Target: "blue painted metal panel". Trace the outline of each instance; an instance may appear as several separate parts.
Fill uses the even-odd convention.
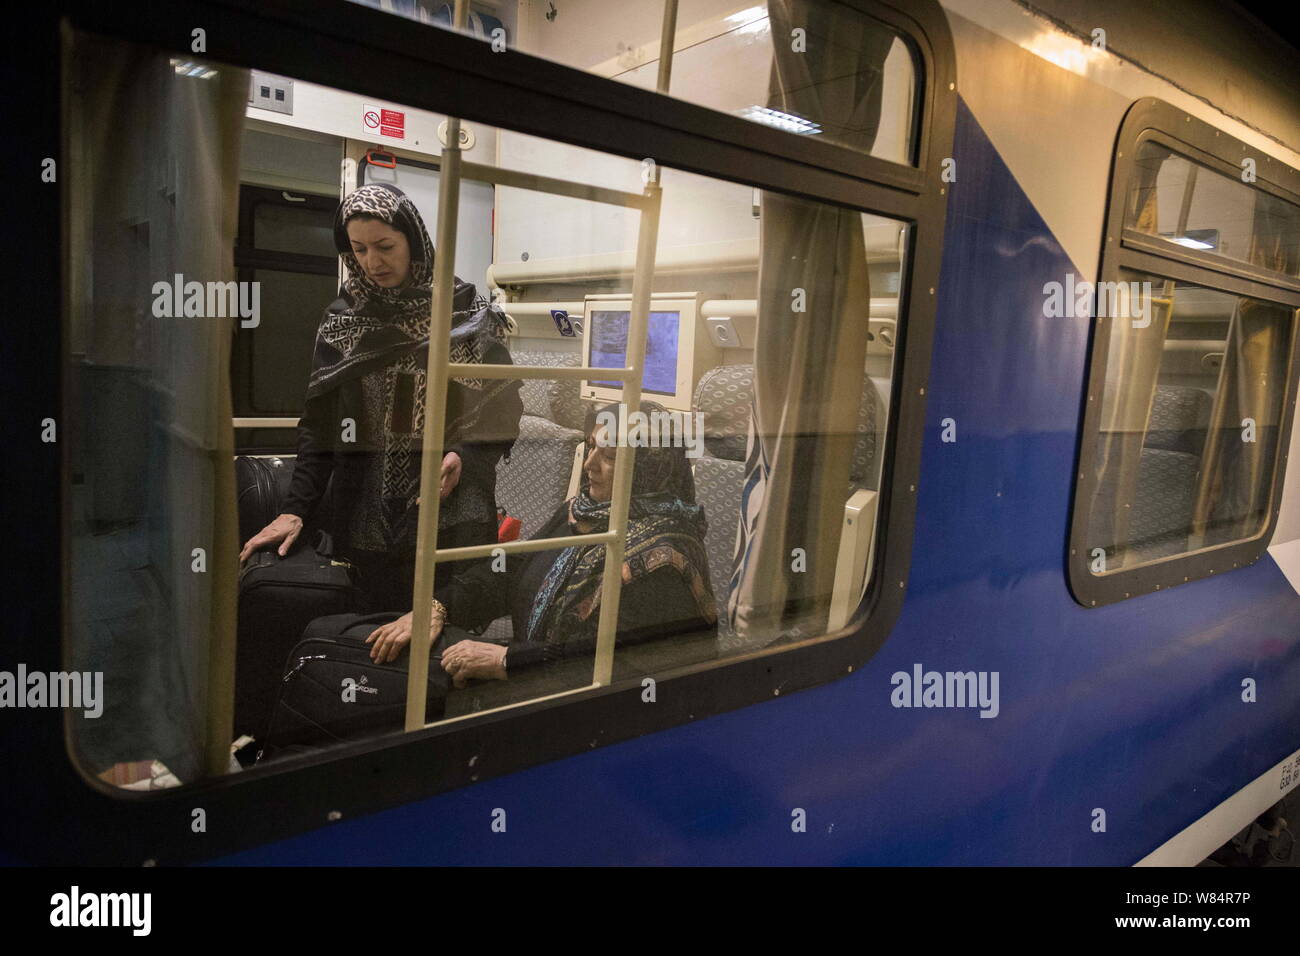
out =
[[[1087,348],[1086,320],[1044,318],[1042,286],[1074,269],[964,104],[959,109],[954,148],[960,178],[952,185],[909,594],[901,618],[880,653],[861,671],[821,687],[238,854],[218,862],[246,864],[811,863],[924,864],[1128,864],[1141,857],[1289,753],[1300,739],[1300,600],[1270,558],[1232,573],[1094,610],[1078,607],[1067,589],[1064,562]],[[930,670],[999,671],[1001,712],[983,720],[975,710],[893,708],[890,676],[918,662]],[[1240,679],[1258,680],[1259,703],[1240,702]],[[940,442],[941,420],[957,421],[957,442]],[[791,833],[791,811],[807,811],[808,832]],[[1107,832],[1091,832],[1092,809],[1107,810]],[[507,811],[506,833],[489,829],[494,807]]]

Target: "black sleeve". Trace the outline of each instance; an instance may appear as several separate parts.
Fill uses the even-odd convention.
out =
[[[338,414],[338,390],[333,390],[324,395],[308,399],[298,426],[298,442],[297,455],[289,489],[281,508],[281,513],[297,515],[305,521],[313,512],[323,496],[334,467],[334,438],[341,426]]]
[[[519,422],[523,408],[520,396],[520,381],[514,380],[482,408],[477,426],[457,444],[449,448],[448,452],[456,452],[462,460],[462,480],[484,487],[494,488],[497,462],[509,452],[519,433]],[[488,349],[483,356],[484,364],[513,364],[509,352],[504,346],[497,344]],[[495,384],[499,380],[488,380],[488,385]]]
[[[435,596],[447,610],[447,622],[466,629],[480,628],[499,618],[510,614],[511,602],[522,559],[529,555],[506,555],[506,571],[493,571],[491,561],[484,561],[459,574],[436,592]]]
[[[624,587],[620,599],[619,618],[616,636],[616,648],[643,642],[672,634],[713,627],[700,616],[696,602],[680,572],[671,567],[663,567]],[[596,645],[595,630],[598,625],[598,610],[589,635],[569,641],[549,643],[520,644],[517,635],[507,651],[505,663],[508,674],[539,665],[549,665],[577,657],[594,655]]]

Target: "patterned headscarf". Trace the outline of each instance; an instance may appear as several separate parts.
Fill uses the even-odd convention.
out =
[[[313,397],[385,365],[395,358],[427,348],[431,311],[434,250],[422,218],[412,201],[398,188],[388,183],[368,184],[349,194],[340,205],[334,222],[334,241],[347,273],[340,299],[327,313],[318,331],[307,396]],[[404,233],[410,248],[410,281],[402,288],[384,288],[367,276],[352,251],[346,228],[349,221],[359,216],[373,217]],[[481,363],[484,352],[494,343],[504,343],[510,321],[501,310],[477,296],[474,285],[454,279],[450,360],[454,363]],[[483,380],[458,378],[453,380],[474,390],[483,390]],[[506,385],[499,381],[494,391]]]
[[[701,618],[712,624],[717,617],[704,542],[707,523],[702,507],[696,503],[693,476],[683,447],[636,447],[622,577],[624,586],[664,566],[676,567],[694,598]],[[596,620],[600,605],[605,555],[604,545],[570,547],[561,552],[542,583],[529,620],[525,639],[529,642],[562,642]],[[591,498],[588,475],[583,470],[579,494],[569,501],[570,513],[593,533],[608,531],[611,502]],[[650,423],[667,421],[667,411],[655,402],[644,401],[640,408]],[[610,413],[617,415],[617,404],[589,412],[585,432],[589,437],[598,420]],[[650,429],[650,445],[668,445],[664,438]]]

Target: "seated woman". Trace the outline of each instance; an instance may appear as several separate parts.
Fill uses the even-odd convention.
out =
[[[490,564],[479,565],[437,590],[430,637],[436,641],[445,625],[477,629],[504,615],[511,615],[514,633],[509,647],[467,638],[442,650],[441,665],[458,688],[471,679],[505,679],[523,669],[594,653],[601,601],[605,548],[604,544],[508,555],[505,570],[494,572]],[[707,524],[701,505],[696,504],[693,477],[684,451],[651,434],[648,447],[634,447],[634,465],[616,640],[619,646],[678,633],[716,630],[717,616],[703,539]],[[561,505],[534,539],[608,531],[616,449],[600,421],[618,413],[615,405],[588,413],[587,452],[579,494]],[[410,614],[370,634],[372,660],[393,661],[410,641]],[[668,414],[656,403],[642,402],[647,421],[665,423]]]

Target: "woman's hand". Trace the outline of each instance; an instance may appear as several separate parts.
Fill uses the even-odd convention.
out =
[[[370,654],[371,660],[381,664],[396,660],[406,648],[410,641],[413,623],[413,612],[408,612],[396,620],[378,628],[367,637],[365,643],[373,645]],[[441,633],[444,621],[443,616],[435,610],[431,617],[429,635],[432,644]]]
[[[460,480],[462,468],[462,460],[456,452],[449,452],[442,461],[441,474],[440,497],[445,500],[455,488]]]
[[[507,650],[505,646],[480,641],[466,640],[457,643],[446,649],[442,655],[443,668],[452,677],[455,688],[464,688],[470,679],[508,679],[504,662]]]
[[[259,549],[281,542],[278,552],[281,557],[285,556],[302,531],[303,525],[302,519],[296,515],[288,514],[281,514],[245,543],[238,558],[242,562]]]

